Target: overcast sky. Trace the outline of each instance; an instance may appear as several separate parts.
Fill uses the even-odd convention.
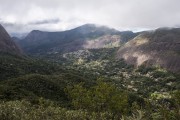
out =
[[[92,23],[109,26],[119,30],[135,30],[152,29],[160,27],[176,27],[180,26],[180,0],[0,0],[0,22],[10,33],[17,32],[28,32],[34,29],[42,30],[47,31],[60,31],[70,29],[86,23]]]

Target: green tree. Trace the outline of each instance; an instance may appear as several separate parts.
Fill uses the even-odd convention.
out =
[[[126,113],[128,109],[128,97],[126,93],[119,90],[115,85],[108,83],[100,81],[97,81],[97,84],[94,86],[87,89],[88,88],[83,87],[83,84],[81,83],[70,87],[70,86],[66,88],[66,91],[68,95],[72,102],[72,105],[77,109],[85,109],[89,111],[101,113],[99,112],[105,112],[107,111],[114,114],[114,116],[116,115],[120,116]]]

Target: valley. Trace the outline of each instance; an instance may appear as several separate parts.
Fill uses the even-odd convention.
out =
[[[47,32],[34,30],[25,37],[17,41],[10,37],[3,27],[0,30],[0,61],[0,119],[5,120],[17,120],[21,119],[26,120],[52,120],[71,120],[78,119],[83,120],[87,119],[102,120],[155,120],[178,120],[180,113],[180,65],[179,67],[180,59],[180,43],[180,36],[179,28],[165,29],[159,29],[152,31],[147,31],[136,33],[129,31],[120,31],[104,26],[98,26],[91,24],[87,24],[67,31],[55,32]],[[7,41],[11,41],[11,44],[6,45]]]

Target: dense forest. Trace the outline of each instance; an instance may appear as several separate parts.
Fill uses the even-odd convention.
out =
[[[173,73],[164,69],[159,66],[148,67],[144,65],[137,67],[131,65],[127,65],[124,60],[115,60],[114,54],[117,50],[117,48],[103,48],[99,49],[79,50],[79,51],[62,54],[41,55],[39,58],[3,53],[0,54],[0,117],[1,120],[70,120],[78,119],[83,120],[111,120],[178,120],[180,116],[180,75],[176,73]]]

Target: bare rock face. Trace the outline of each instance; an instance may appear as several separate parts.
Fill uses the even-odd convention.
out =
[[[136,66],[142,65],[143,64],[148,66],[155,65],[159,65],[171,71],[175,72],[180,73],[180,28],[168,29],[162,28],[164,29],[158,29],[154,31],[151,31],[142,33],[136,37],[132,40],[128,42],[122,47],[118,50],[117,54],[117,58],[119,59],[124,58],[128,64],[132,64]]]
[[[4,26],[0,25],[0,52],[3,52],[17,54],[22,54],[22,52],[20,48],[16,45],[9,35],[3,27]]]

